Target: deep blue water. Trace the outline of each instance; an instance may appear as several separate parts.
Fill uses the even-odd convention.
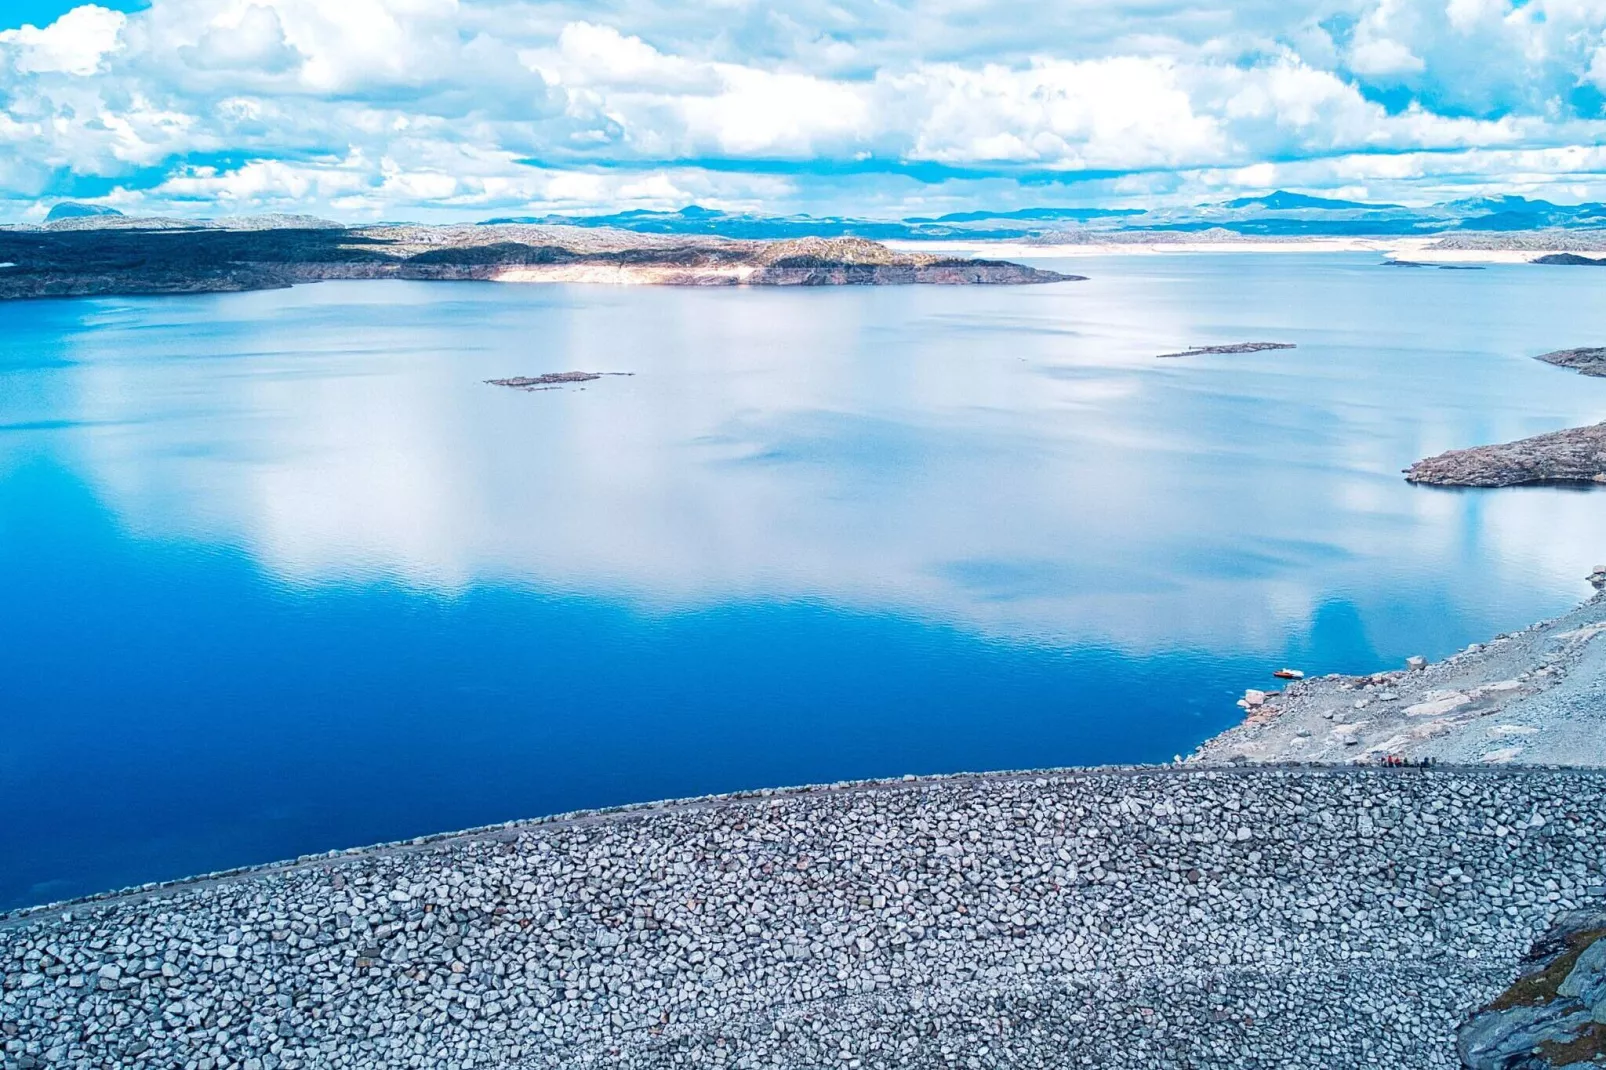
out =
[[[1228,255],[1077,260],[1092,282],[1044,287],[730,292],[354,282],[261,294],[0,304],[0,907],[229,866],[580,807],[740,788],[927,772],[1167,759],[1235,721],[1234,697],[1286,662],[1311,672],[1370,671],[1419,652],[1435,656],[1566,609],[1589,591],[1606,497],[1578,491],[1446,492],[1409,487],[1398,471],[1420,455],[1601,419],[1606,386],[1531,361],[1532,354],[1606,338],[1606,273],[1511,266],[1472,273],[1378,268],[1372,256]],[[635,373],[547,393],[508,392],[482,380],[574,368]],[[1295,351],[1157,362],[1185,344],[1292,340]]]

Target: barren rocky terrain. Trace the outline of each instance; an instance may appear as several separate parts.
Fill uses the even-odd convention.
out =
[[[1246,722],[1204,743],[1193,760],[1209,762],[1376,762],[1391,758],[1463,762],[1606,766],[1606,641],[1606,595],[1598,595],[1568,615],[1472,647],[1439,663],[1420,662],[1363,676],[1334,676],[1294,681],[1281,688],[1251,689],[1242,700],[1248,711]],[[1595,580],[1606,585],[1606,572]]]

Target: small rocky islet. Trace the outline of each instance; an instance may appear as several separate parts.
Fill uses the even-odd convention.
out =
[[[1296,348],[1295,344],[1259,341],[1217,345],[1197,346],[1180,351],[1159,354],[1156,359],[1173,359],[1211,355],[1227,355],[1246,354],[1279,350],[1291,350]]]
[[[486,380],[486,384],[529,392],[535,391],[560,389],[565,386],[596,381],[606,377],[631,377],[634,373],[628,372],[598,372],[570,371],[568,372],[546,373],[534,376],[516,376],[505,378]]]

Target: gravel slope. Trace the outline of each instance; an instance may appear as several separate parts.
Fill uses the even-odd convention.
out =
[[[660,807],[499,830],[283,867],[13,918],[0,929],[0,1039],[5,1070],[43,1066],[287,1070],[303,1067],[981,1067],[1455,1067],[1454,1027],[1508,984],[1524,951],[1559,911],[1599,906],[1606,897],[1606,774],[1587,771],[1177,768],[926,780]]]
[[[1606,766],[1606,642],[1606,595],[1598,595],[1569,614],[1471,648],[1441,663],[1365,676],[1334,676],[1296,682],[1251,708],[1246,722],[1206,742],[1194,755],[1196,762],[1375,761],[1391,756],[1442,761]]]

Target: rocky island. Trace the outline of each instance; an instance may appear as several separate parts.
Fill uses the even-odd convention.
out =
[[[634,373],[627,372],[594,372],[571,371],[555,373],[545,373],[535,376],[517,376],[487,380],[487,385],[499,386],[528,392],[559,389],[569,385],[596,381],[606,377],[631,377]]]
[[[1296,345],[1289,343],[1265,342],[1246,342],[1240,343],[1191,347],[1182,351],[1159,354],[1157,359],[1170,359],[1210,355],[1228,355],[1249,354],[1267,351],[1296,349]]]
[[[332,279],[482,280],[513,282],[573,282],[702,286],[788,286],[922,284],[1019,284],[1067,281],[1078,277],[1002,261],[892,251],[879,243],[853,238],[806,238],[766,241],[636,233],[610,229],[539,225],[449,226],[395,225],[344,227],[300,219],[229,225],[195,225],[115,218],[65,220],[42,227],[0,227],[0,299],[98,295],[167,294],[259,290]]]

